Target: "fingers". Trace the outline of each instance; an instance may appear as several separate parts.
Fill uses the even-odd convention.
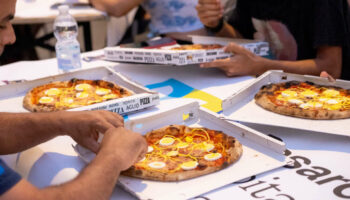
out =
[[[325,71],[322,71],[320,75],[320,77],[327,78],[329,82],[335,83],[333,82],[337,81],[329,74]]]
[[[228,53],[238,54],[247,53],[247,52],[252,53],[243,47],[237,44],[233,43],[229,43],[224,49],[225,52]]]
[[[227,59],[219,59],[212,62],[206,63],[204,63],[200,64],[200,67],[203,68],[218,68],[227,66],[229,61],[230,61],[230,58],[225,58]]]
[[[221,2],[218,0],[198,0],[198,3],[201,4],[216,4]]]
[[[79,144],[95,153],[97,153],[99,149],[99,145],[100,146],[97,141],[92,138],[86,138],[80,142],[79,143]]]

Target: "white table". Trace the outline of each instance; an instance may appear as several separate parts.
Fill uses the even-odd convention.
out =
[[[270,134],[283,140],[287,146],[290,158],[295,161],[292,168],[282,168],[262,174],[237,184],[232,184],[200,196],[195,199],[274,199],[278,200],[297,199],[350,199],[350,138],[342,136],[273,127],[256,125],[252,127],[266,134]],[[201,69],[197,66],[183,66],[179,67],[169,66],[152,66],[129,64],[118,64],[113,68],[119,71],[144,85],[152,86],[162,94],[162,99],[170,98],[166,95],[174,94],[174,88],[172,84],[176,83],[184,88],[190,88],[197,89],[196,95],[189,94],[184,97],[191,97],[206,98],[212,111],[216,109],[217,100],[225,98],[232,92],[236,91],[254,79],[250,77],[228,78],[219,71],[214,69]],[[1,157],[12,167],[19,172],[32,183],[39,187],[43,187],[64,182],[73,179],[86,164],[80,159],[70,146],[75,142],[68,137],[59,137],[19,154],[10,155]],[[0,80],[32,79],[57,74],[57,64],[55,59],[36,61],[37,62],[22,62],[0,67]],[[116,187],[111,199],[135,199],[131,195]],[[83,68],[117,64],[104,61],[96,61],[88,63],[83,62]],[[82,55],[99,55],[102,51],[96,51]],[[200,100],[201,105],[206,101]],[[31,67],[27,68],[30,63]]]
[[[16,9],[15,18],[11,21],[15,25],[29,25],[38,24],[53,23],[58,14],[58,10],[50,7],[56,3],[73,2],[79,2],[76,0],[71,0],[67,1],[63,0],[18,0],[16,5]],[[106,20],[107,18],[106,14],[91,7],[87,6],[83,6],[81,7],[74,7],[70,8],[70,13],[77,21],[83,28],[84,34],[84,39],[85,47],[86,51],[92,51],[91,32],[90,22],[98,20]],[[37,39],[31,42],[37,45],[50,50],[55,50],[44,42],[54,36],[51,33],[49,36],[45,36],[41,38]],[[80,2],[84,2],[86,1],[78,1]],[[30,44],[30,42],[27,43]]]

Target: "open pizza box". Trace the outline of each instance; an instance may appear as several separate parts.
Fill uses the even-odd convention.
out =
[[[119,73],[112,70],[107,67],[99,67],[97,68],[82,70],[72,72],[43,78],[4,86],[0,87],[0,110],[3,112],[28,112],[23,106],[23,99],[27,92],[33,88],[41,85],[56,81],[66,81],[73,78],[93,80],[103,80],[115,83],[133,92],[134,95],[122,98],[107,101],[86,106],[70,109],[75,111],[84,110],[107,110],[121,114],[125,114],[131,112],[133,112],[152,106],[159,104],[159,93],[150,90],[126,77]]]
[[[319,120],[305,119],[283,115],[266,110],[255,103],[254,96],[260,89],[265,84],[285,82],[294,80],[299,81],[309,81],[316,84],[336,86],[348,89],[350,88],[350,81],[338,80],[334,83],[329,82],[327,78],[323,78],[315,76],[286,73],[282,71],[272,70],[273,71],[268,71],[259,77],[253,82],[244,88],[223,100],[222,105],[223,110],[222,117],[229,120],[247,123],[265,125],[282,127],[332,134],[350,136],[350,119],[324,120]]]
[[[286,158],[283,154],[285,150],[285,144],[272,138],[238,123],[232,123],[218,118],[218,114],[199,107],[198,102],[192,101],[183,101],[176,100],[176,105],[169,109],[169,105],[162,105],[163,103],[157,106],[158,111],[145,113],[139,113],[137,117],[132,117],[129,121],[125,122],[125,127],[134,131],[144,134],[151,130],[174,124],[186,125],[193,127],[205,127],[216,130],[220,130],[229,135],[233,136],[241,142],[243,146],[243,153],[240,159],[233,164],[226,168],[210,174],[187,180],[175,182],[165,182],[145,180],[123,176],[119,176],[119,184],[126,190],[133,194],[140,199],[162,199],[175,200],[188,199],[245,178],[277,168],[286,164]],[[95,154],[76,144],[75,149],[85,162],[90,162],[95,156]]]
[[[160,48],[156,48],[152,49],[148,48],[126,48],[118,46],[116,47],[106,47],[104,50],[106,60],[113,61],[131,62],[138,63],[168,64],[173,65],[182,65],[195,64],[209,62],[213,61],[217,59],[222,59],[227,58],[232,56],[232,54],[223,52],[223,48],[204,50],[169,50],[173,47],[180,46],[173,44],[169,46],[163,46]],[[234,42],[241,45],[256,54],[262,56],[268,55],[269,49],[269,43],[252,40],[247,40],[224,38],[201,36],[191,36],[194,44],[219,44],[225,46],[230,42]]]

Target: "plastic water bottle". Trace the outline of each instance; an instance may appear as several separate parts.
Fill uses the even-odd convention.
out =
[[[54,25],[54,34],[57,40],[56,46],[55,46],[58,65],[59,72],[62,73],[81,68],[80,49],[80,45],[78,41],[77,42],[78,28],[77,23],[73,17],[69,13],[69,9],[68,5],[63,5],[58,7],[59,14],[55,20]]]

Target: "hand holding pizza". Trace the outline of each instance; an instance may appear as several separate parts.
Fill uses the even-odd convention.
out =
[[[220,0],[199,0],[197,5],[196,8],[198,16],[203,24],[208,27],[216,27],[219,23],[219,22],[223,15],[223,8],[221,5],[221,4]]]
[[[229,45],[224,48],[225,52],[234,54],[232,57],[224,59],[219,59],[212,62],[206,63],[201,64],[200,67],[205,68],[211,68],[215,67],[220,69],[225,72],[226,76],[234,76],[251,75],[255,75],[263,73],[265,71],[262,66],[264,61],[262,57],[258,56],[241,46],[234,43],[230,43]]]
[[[100,149],[98,154],[109,155],[114,156],[118,163],[118,168],[122,171],[127,169],[136,162],[142,159],[147,151],[147,143],[143,136],[139,134],[126,129],[122,127],[112,128],[105,132],[101,145]]]
[[[89,149],[94,152],[97,152],[99,148],[99,144],[97,142],[98,137],[98,133],[105,133],[109,128],[123,127],[123,117],[115,113],[107,111],[100,110],[98,111],[87,111],[75,112],[59,111],[55,117],[56,119],[54,120],[58,122],[59,131],[63,133],[67,134],[73,138],[77,143]]]

